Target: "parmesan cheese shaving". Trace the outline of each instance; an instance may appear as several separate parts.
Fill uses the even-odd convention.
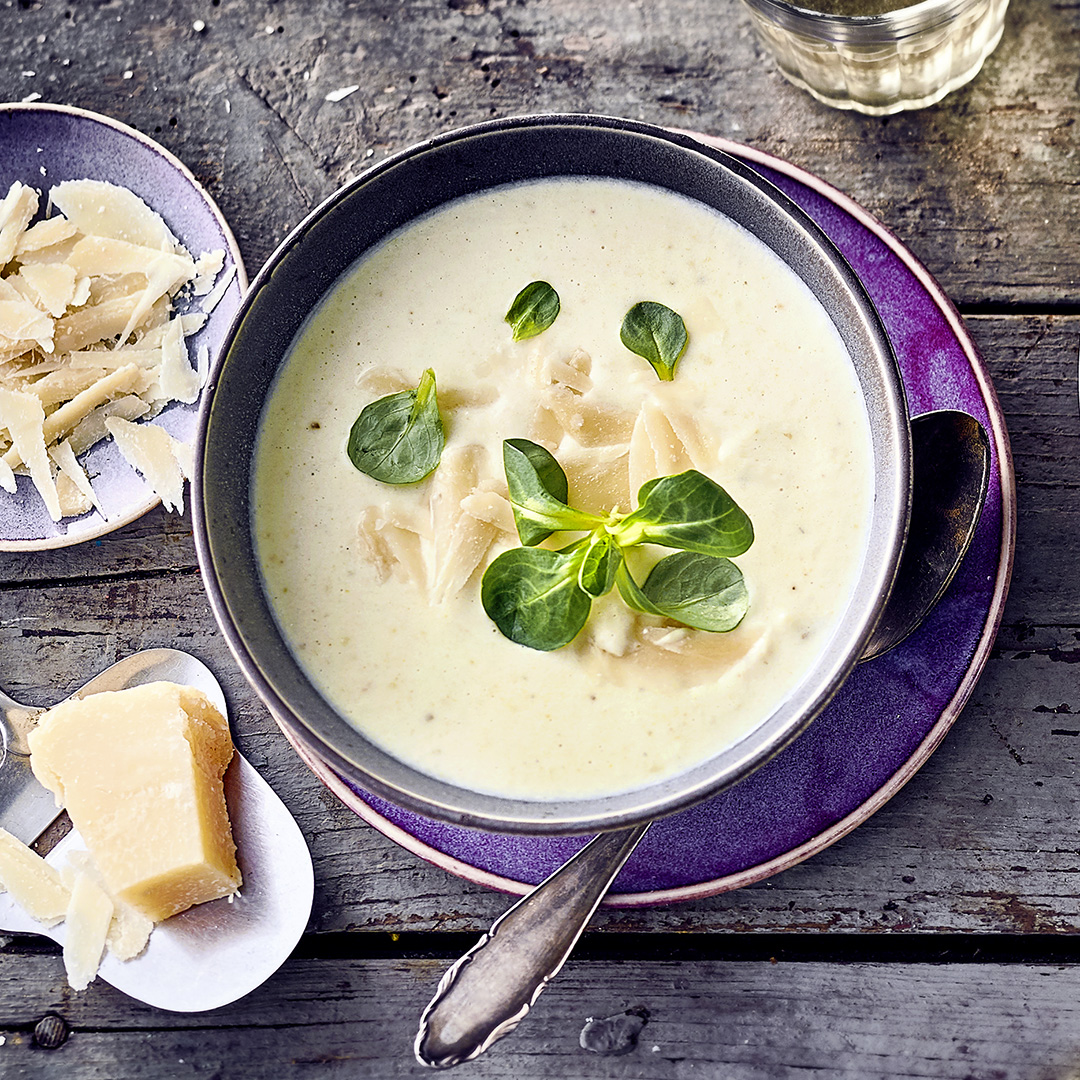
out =
[[[70,986],[77,991],[85,989],[96,976],[104,950],[109,929],[113,916],[113,903],[103,889],[94,882],[88,873],[76,872],[71,888],[71,897],[66,916],[67,930],[63,953],[64,964]]]
[[[235,278],[238,269],[233,264],[205,299],[202,309],[208,314],[212,312],[223,297]]]
[[[46,312],[42,312],[28,299],[14,299],[0,300],[0,336],[13,346],[22,343],[38,344],[45,352],[53,351],[53,321]]]
[[[61,472],[55,475],[55,482],[60,510],[62,517],[82,516],[94,507],[92,501],[84,495],[69,476]]]
[[[193,294],[198,297],[210,292],[218,275],[224,266],[225,252],[222,248],[203,254],[195,263],[196,276],[192,288]]]
[[[105,419],[105,427],[113,437],[125,460],[140,472],[159,496],[167,509],[183,513],[183,488],[184,474],[176,447],[180,444],[165,429],[150,425],[138,425],[116,417]]]
[[[161,364],[159,370],[159,383],[161,396],[169,400],[177,400],[187,403],[192,403],[197,399],[201,386],[198,374],[190,365],[180,320],[174,319],[169,323],[161,347]]]
[[[29,286],[41,308],[55,318],[62,316],[75,298],[77,277],[76,272],[71,266],[63,263],[41,264],[24,267],[17,276]]]
[[[177,241],[160,216],[130,190],[105,182],[85,179],[64,182],[52,188],[49,195],[52,203],[82,234],[116,239],[170,253],[177,248]]]
[[[16,245],[14,255],[18,257],[53,246],[76,235],[77,230],[71,222],[61,215],[36,223],[24,232]]]
[[[6,830],[0,829],[0,884],[9,892],[16,903],[30,916],[47,927],[55,925],[64,918],[69,902],[69,891],[62,882],[59,872],[27,846]]]
[[[89,503],[95,507],[105,516],[88,477],[78,462],[70,441],[66,439],[50,448],[49,454],[64,476],[69,479]]]
[[[43,432],[44,444],[40,447],[41,453],[45,455],[45,445],[65,435],[93,409],[121,393],[136,392],[146,388],[147,375],[136,364],[128,364],[98,380],[48,416],[44,421]],[[17,438],[14,447],[5,454],[5,459],[14,469],[23,459]]]
[[[6,197],[0,204],[0,266],[4,266],[12,260],[18,243],[28,224],[38,209],[38,199],[36,191],[16,181],[11,186]]]
[[[12,439],[13,445],[3,457],[10,469],[26,461],[32,480],[54,521],[59,521],[61,517],[59,502],[43,435],[45,414],[39,400],[30,393],[0,389],[0,420]]]
[[[218,249],[193,258],[179,243],[161,217],[132,192],[101,180],[64,181],[50,191],[46,213],[60,212],[31,225],[40,204],[37,191],[16,181],[0,203],[0,392],[7,395],[0,410],[0,489],[17,491],[15,471],[28,470],[53,520],[101,507],[85,469],[74,459],[111,434],[106,421],[149,420],[170,402],[195,403],[209,373],[209,352],[201,345],[193,367],[185,338],[200,330],[237,275],[236,265],[226,267],[226,251]],[[169,508],[182,508],[182,483],[192,470],[192,452],[164,434],[134,436],[125,428],[126,455],[139,456],[146,468],[141,469]],[[173,300],[186,286],[188,296],[199,297],[201,309],[174,315]],[[53,464],[61,471],[53,481]]]
[[[66,871],[86,874],[109,898],[113,906],[112,916],[106,939],[106,943],[109,953],[122,961],[132,959],[143,951],[154,928],[153,920],[127,903],[117,898],[107,885],[101,871],[89,851],[73,851],[68,854]]]
[[[77,424],[68,439],[76,455],[81,454],[100,441],[110,436],[105,424],[106,417],[113,416],[132,421],[145,416],[150,412],[150,407],[138,396],[132,394],[120,397],[92,411]]]

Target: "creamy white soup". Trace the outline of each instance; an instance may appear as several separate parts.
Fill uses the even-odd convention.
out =
[[[849,599],[863,557],[872,501],[869,426],[853,367],[833,324],[802,281],[756,238],[709,208],[650,186],[597,179],[557,179],[502,188],[455,202],[393,234],[346,273],[299,331],[261,419],[254,486],[254,529],[265,586],[284,634],[300,664],[341,715],[383,749],[427,773],[479,791],[541,800],[606,795],[660,780],[701,762],[748,733],[790,695],[827,643]],[[594,603],[588,623],[569,646],[547,653],[505,639],[480,605],[480,577],[497,554],[519,544],[507,495],[500,444],[507,438],[529,438],[551,451],[569,476],[571,506],[598,511],[629,510],[642,483],[694,467],[723,486],[754,522],[755,543],[737,559],[751,596],[747,617],[730,633],[708,633],[630,611],[615,592]],[[426,368],[433,369],[447,439],[439,467],[425,480],[404,487],[381,483],[355,469],[345,452],[350,429],[366,404],[416,385]],[[619,341],[627,309],[642,299],[663,303],[683,316],[690,341],[669,383]],[[504,317],[517,292],[534,279],[550,282],[562,300],[556,322],[539,336],[515,343]]]

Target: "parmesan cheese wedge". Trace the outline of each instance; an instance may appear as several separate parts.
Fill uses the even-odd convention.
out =
[[[70,898],[69,889],[62,883],[60,873],[30,848],[6,830],[0,829],[0,883],[27,914],[48,928],[64,919]]]
[[[235,893],[241,883],[221,780],[233,752],[227,722],[201,691],[168,683],[154,683],[67,701],[42,714],[29,736],[32,771],[66,809],[86,844],[110,893],[156,922],[196,904]]]

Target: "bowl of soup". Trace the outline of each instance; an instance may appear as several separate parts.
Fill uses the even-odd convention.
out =
[[[903,545],[911,502],[909,428],[902,384],[878,314],[843,257],[797,206],[743,164],[686,136],[627,120],[562,114],[495,121],[438,137],[381,162],[326,201],[286,239],[255,280],[210,377],[201,422],[194,497],[195,540],[213,611],[245,675],[289,735],[355,785],[437,819],[505,832],[575,833],[614,828],[676,811],[735,783],[786,745],[823,709],[855,665],[888,596]]]

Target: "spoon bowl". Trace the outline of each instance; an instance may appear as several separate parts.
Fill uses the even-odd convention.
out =
[[[303,835],[287,808],[257,771],[236,751],[223,780],[243,884],[239,895],[195,906],[155,926],[146,949],[133,960],[121,961],[106,953],[98,976],[132,998],[169,1011],[198,1012],[221,1007],[249,993],[275,972],[292,951],[307,925],[313,899],[314,879],[312,861]],[[5,756],[0,767],[0,824],[25,842],[34,841],[60,814],[50,793],[34,779],[22,748],[25,734],[41,710],[20,704],[0,693]],[[225,715],[227,703],[215,676],[195,657],[174,649],[153,649],[134,654],[98,675],[70,697],[77,698],[157,681],[168,681],[200,688]],[[65,923],[47,929],[27,915],[6,893],[0,893],[0,931],[45,935],[63,945],[66,935]],[[45,860],[57,868],[64,864],[72,852],[86,849],[80,835],[73,829],[50,850]]]

